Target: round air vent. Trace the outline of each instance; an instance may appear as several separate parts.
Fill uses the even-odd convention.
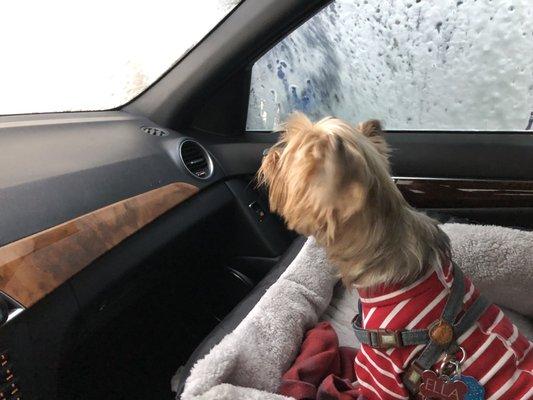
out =
[[[141,129],[143,132],[153,136],[163,137],[164,136],[168,136],[169,134],[168,132],[162,129],[156,127],[152,127],[142,126]]]
[[[182,142],[179,147],[179,154],[182,161],[188,171],[197,178],[206,179],[212,175],[213,171],[213,163],[208,153],[205,148],[195,141],[188,139]]]

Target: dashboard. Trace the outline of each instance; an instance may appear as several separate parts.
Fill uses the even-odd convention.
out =
[[[133,306],[171,302],[177,308],[210,307],[209,292],[197,301],[194,291],[213,278],[220,282],[220,288],[239,286],[233,292],[242,296],[250,283],[235,271],[235,256],[277,257],[290,243],[282,224],[261,212],[268,206],[253,193],[245,182],[228,178],[221,166],[202,144],[187,136],[124,112],[97,112],[0,118],[0,362],[0,397],[8,399],[74,398],[69,388],[79,388],[80,382],[68,383],[82,374],[74,367],[93,355],[87,344]],[[219,321],[212,311],[198,312],[208,320],[186,323],[206,331],[195,339],[199,340]],[[211,303],[222,310],[215,313],[223,317],[242,297],[228,296],[221,302],[219,292]],[[167,316],[155,314],[143,317],[147,328]],[[169,356],[176,362],[195,348],[191,347]],[[239,230],[228,237],[228,226],[238,226]],[[257,273],[259,278],[271,265],[263,262],[265,270]],[[187,318],[177,313],[175,323]],[[105,368],[94,367],[94,375]],[[129,329],[123,322],[115,327]],[[73,361],[83,350],[88,353]],[[162,285],[167,285],[164,291],[157,292]]]
[[[34,115],[28,122],[28,116],[1,117],[0,124],[1,155],[0,160],[0,196],[2,207],[0,222],[0,246],[43,230],[105,206],[174,182],[184,182],[203,188],[223,177],[222,169],[210,158],[214,170],[208,179],[198,179],[189,172],[182,161],[179,148],[186,137],[171,130],[159,128],[146,119],[136,117],[124,112],[103,112],[45,115]],[[159,136],[150,133],[152,129],[160,129],[164,134]]]

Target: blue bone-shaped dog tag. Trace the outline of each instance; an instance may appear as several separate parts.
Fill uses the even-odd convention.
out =
[[[461,381],[465,383],[468,389],[468,390],[463,400],[485,400],[485,391],[482,385],[474,378],[470,376],[461,375],[452,377],[452,381]]]

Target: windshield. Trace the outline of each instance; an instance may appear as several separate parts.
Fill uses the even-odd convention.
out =
[[[54,0],[38,2],[9,1],[0,5],[0,36],[2,40],[0,71],[0,114],[34,113],[68,111],[103,110],[117,107],[131,100],[159,77],[190,48],[197,43],[238,4],[241,0],[214,0],[172,1],[162,0],[119,2],[96,0],[89,2],[76,2]]]

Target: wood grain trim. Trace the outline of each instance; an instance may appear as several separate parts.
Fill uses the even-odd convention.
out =
[[[533,207],[533,181],[478,180],[472,179],[409,178],[398,177],[393,179],[405,198],[412,206],[420,208],[485,208],[508,207]]]
[[[31,306],[71,277],[86,267],[97,258],[164,213],[198,192],[198,188],[190,184],[178,182],[123,200],[46,230],[4,246],[0,248],[0,290],[25,307]]]

